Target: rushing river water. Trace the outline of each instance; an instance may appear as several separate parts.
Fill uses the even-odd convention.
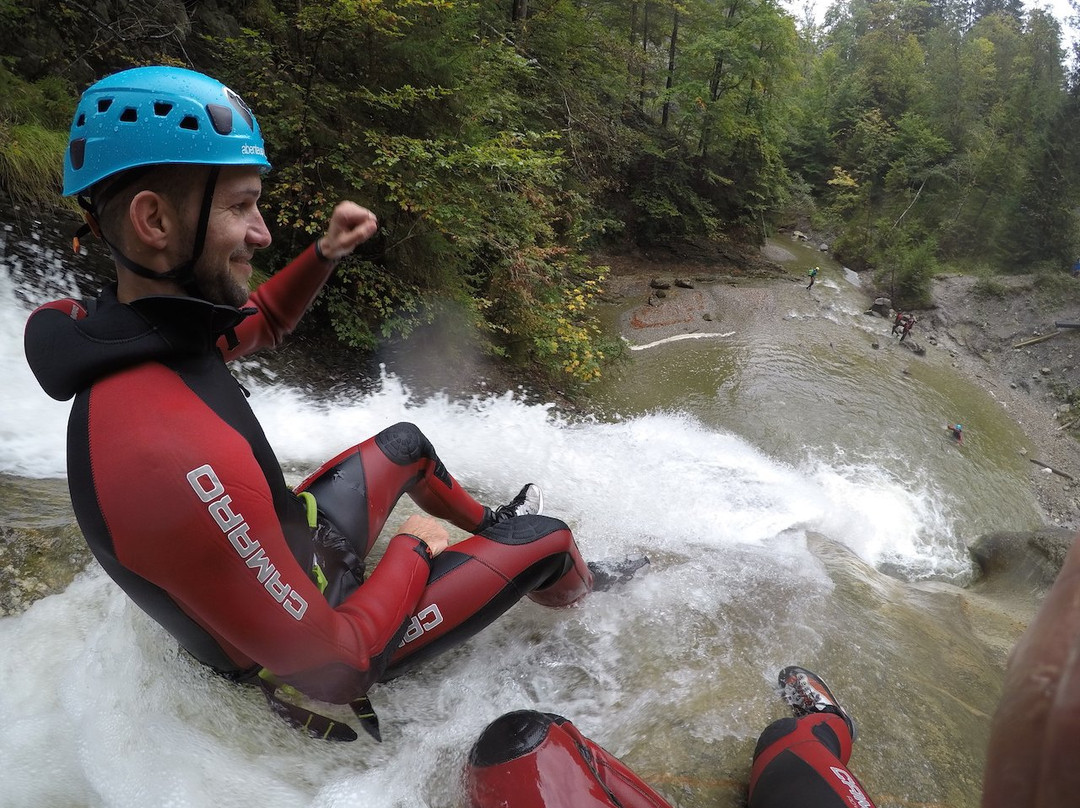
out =
[[[447,807],[459,804],[459,773],[468,747],[486,723],[509,709],[529,707],[561,713],[627,761],[679,806],[739,805],[755,739],[762,726],[783,713],[771,687],[778,668],[796,662],[823,672],[860,723],[862,740],[851,765],[884,806],[975,805],[986,726],[1000,672],[988,676],[986,652],[967,633],[951,634],[948,583],[963,584],[971,574],[965,544],[989,529],[1027,529],[1040,521],[1017,452],[1024,441],[1001,407],[950,375],[947,362],[918,358],[892,344],[885,321],[861,314],[868,301],[840,268],[826,262],[815,289],[768,313],[778,326],[632,351],[631,364],[597,390],[601,416],[571,419],[507,393],[465,403],[416,396],[390,375],[371,393],[318,398],[245,371],[252,403],[292,481],[351,443],[405,418],[420,425],[458,479],[486,502],[502,501],[531,479],[544,487],[549,511],[570,523],[587,558],[646,552],[652,566],[624,589],[593,595],[580,607],[554,612],[524,601],[482,634],[427,666],[372,692],[386,741],[331,745],[304,739],[271,716],[257,694],[211,677],[185,657],[93,564],[67,588],[0,622],[1,808],[89,806]],[[29,309],[44,299],[76,289],[59,256],[45,247],[26,260],[8,246],[0,255],[0,369],[5,379],[0,437],[0,474],[10,486],[59,492],[39,499],[46,515],[21,510],[4,515],[14,525],[70,519],[62,495],[67,407],[41,393],[22,359],[21,330]],[[944,439],[943,423],[962,418],[970,437],[960,451]],[[974,690],[957,717],[943,715],[959,698],[943,683],[959,678]]]

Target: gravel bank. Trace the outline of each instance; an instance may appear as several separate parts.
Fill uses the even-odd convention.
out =
[[[1015,349],[1014,345],[1056,331],[1055,321],[1080,321],[1080,280],[1075,291],[1052,295],[1038,291],[1033,276],[1013,276],[999,280],[1001,292],[994,294],[979,291],[977,279],[969,276],[940,276],[932,282],[933,309],[919,313],[925,341],[949,352],[954,369],[1002,403],[1035,448],[1034,459],[1072,477],[1071,481],[1032,462],[1031,477],[1033,488],[1044,510],[1048,524],[1080,530],[1080,446],[1058,418],[1063,412],[1062,389],[1075,389],[1080,382],[1080,330],[1064,330],[1051,339]]]
[[[1054,338],[1014,349],[1015,344],[1056,331],[1056,321],[1080,321],[1080,281],[1051,292],[1040,290],[1033,276],[1009,276],[981,286],[973,276],[936,277],[932,285],[933,308],[916,312],[919,320],[911,336],[963,377],[995,398],[1022,429],[1034,449],[1029,459],[1052,467],[1072,480],[1032,462],[1030,476],[1033,490],[1042,507],[1047,525],[1080,529],[1080,446],[1058,418],[1063,412],[1062,392],[1080,386],[1080,330],[1062,330]],[[606,288],[609,299],[627,303],[642,302],[622,315],[622,334],[634,346],[688,334],[774,327],[775,313],[786,309],[785,298],[802,291],[801,279],[782,266],[796,257],[782,247],[772,243],[763,249],[759,260],[750,265],[696,264],[620,256],[601,259],[613,269]],[[655,279],[690,281],[694,288],[655,289],[649,284]],[[867,291],[867,307],[873,302],[873,294]]]

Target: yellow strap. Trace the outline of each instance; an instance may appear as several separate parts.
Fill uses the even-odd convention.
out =
[[[305,491],[297,494],[298,498],[304,503],[306,510],[306,516],[308,525],[311,529],[317,527],[317,517],[318,513],[316,499],[310,492]]]
[[[264,683],[272,689],[275,689],[282,685],[281,681],[267,668],[261,668],[258,674],[258,678]]]
[[[318,521],[318,512],[316,499],[310,492],[304,491],[297,494],[298,498],[304,503],[306,511],[306,518],[309,527],[313,529],[317,527]],[[312,568],[312,576],[320,591],[325,592],[328,582],[318,563],[313,561]]]
[[[321,593],[325,592],[328,585],[328,581],[317,562],[313,561],[312,568],[312,573],[314,580],[318,587]]]

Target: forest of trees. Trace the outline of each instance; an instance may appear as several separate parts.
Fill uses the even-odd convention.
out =
[[[728,244],[756,244],[781,225],[827,234],[839,261],[873,273],[878,286],[907,308],[926,303],[931,274],[945,267],[985,275],[1015,271],[1064,272],[1077,257],[1080,162],[1071,142],[1080,117],[1080,81],[1053,15],[1004,0],[839,0],[819,20],[797,20],[773,0],[0,0],[0,187],[10,205],[56,205],[67,128],[79,92],[95,79],[122,67],[163,62],[205,71],[235,88],[256,111],[274,167],[264,187],[265,212],[276,239],[264,269],[279,267],[320,229],[335,200],[352,197],[375,210],[383,225],[379,239],[341,267],[324,299],[323,316],[345,343],[363,348],[404,333],[452,306],[496,354],[583,382],[600,374],[607,352],[593,313],[604,272],[590,258],[600,251],[691,247],[703,256]]]

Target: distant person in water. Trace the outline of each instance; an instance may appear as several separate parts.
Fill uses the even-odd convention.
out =
[[[570,721],[555,714],[519,710],[499,717],[485,729],[471,751],[465,768],[468,808],[671,808],[668,802],[618,759],[585,736]],[[749,808],[874,808],[871,799],[847,767],[856,733],[854,723],[818,675],[793,665],[779,672],[780,697],[792,708],[793,716],[774,721],[762,732],[754,752],[749,787]]]
[[[963,430],[961,424],[957,423],[948,426],[952,436],[957,442],[957,443],[962,445],[963,439]]]
[[[819,272],[819,267],[815,266],[808,271],[809,283],[806,289],[810,290],[814,284],[817,276]]]
[[[227,361],[280,344],[304,315],[339,263],[378,231],[374,212],[348,200],[334,207],[324,232],[293,261],[252,292],[252,257],[272,241],[259,206],[264,176],[270,169],[259,124],[239,95],[211,77],[176,67],[140,67],[108,76],[86,90],[77,107],[64,160],[64,194],[79,198],[90,229],[109,246],[117,277],[94,301],[63,300],[43,305],[29,317],[24,338],[28,361],[46,392],[58,400],[74,399],[68,430],[68,482],[83,537],[104,569],[139,607],[164,626],[193,657],[231,680],[263,684],[275,709],[296,718],[292,707],[272,700],[280,682],[319,700],[343,704],[362,699],[370,687],[478,632],[524,596],[551,607],[573,605],[593,589],[593,576],[565,523],[541,514],[540,490],[531,483],[501,507],[486,507],[467,492],[442,463],[431,442],[413,423],[398,423],[341,452],[293,489],[287,485],[277,459]],[[427,514],[412,514],[391,534],[377,564],[365,567],[395,503],[406,494]],[[447,531],[442,519],[470,535],[450,548]]]

